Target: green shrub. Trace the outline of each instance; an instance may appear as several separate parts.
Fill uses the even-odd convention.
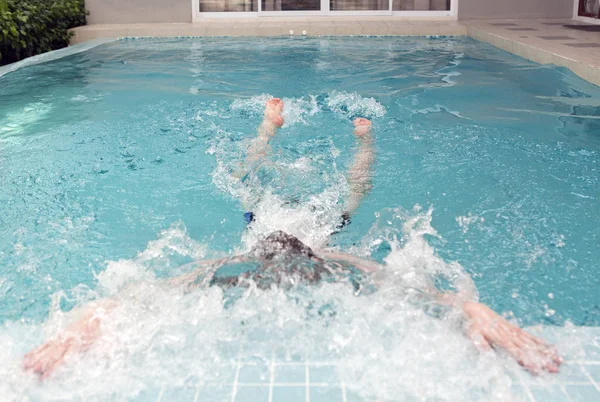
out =
[[[14,62],[31,56],[67,46],[71,37],[67,29],[86,24],[86,13],[83,0],[0,0],[0,65]]]

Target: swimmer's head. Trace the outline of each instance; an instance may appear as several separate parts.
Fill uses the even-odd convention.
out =
[[[304,244],[296,237],[281,231],[276,231],[271,234],[265,239],[260,241],[252,248],[251,252],[255,257],[267,260],[271,260],[279,258],[302,257],[313,259],[318,258],[311,248]]]

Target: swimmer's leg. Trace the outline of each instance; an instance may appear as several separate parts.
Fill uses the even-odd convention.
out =
[[[345,212],[342,218],[346,221],[349,220],[350,216],[358,207],[363,197],[369,192],[372,187],[372,166],[374,159],[374,151],[371,130],[372,122],[365,118],[358,118],[354,120],[354,131],[358,144],[358,148],[348,173],[348,180],[350,188],[350,194],[345,206]]]
[[[280,113],[282,113],[284,104],[282,100],[278,98],[268,99],[265,108],[263,120],[259,126],[257,132],[257,136],[253,141],[248,150],[246,160],[243,166],[247,167],[265,158],[270,150],[268,144],[269,140],[274,137],[277,131],[283,124],[284,120]]]
[[[257,130],[257,136],[252,142],[248,148],[245,161],[242,164],[239,171],[234,173],[234,177],[238,177],[244,182],[253,168],[265,160],[270,151],[269,141],[274,137],[277,131],[283,124],[284,120],[281,115],[284,104],[282,100],[278,98],[274,98],[267,101],[265,108],[263,120]],[[252,204],[249,200],[241,199],[245,209],[249,210]],[[248,224],[254,219],[252,212],[247,212],[245,217]]]

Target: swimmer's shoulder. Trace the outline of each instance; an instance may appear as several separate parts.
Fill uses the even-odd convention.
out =
[[[314,253],[319,257],[325,259],[339,261],[347,263],[362,271],[367,273],[379,271],[382,267],[382,265],[372,260],[355,256],[351,254],[335,251],[319,250]]]

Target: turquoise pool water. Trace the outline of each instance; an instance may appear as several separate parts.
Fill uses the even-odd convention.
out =
[[[381,260],[390,254],[389,240],[403,251],[395,259],[398,266],[423,272],[444,271],[452,277],[466,270],[474,279],[482,301],[524,325],[600,325],[599,246],[600,89],[559,68],[538,65],[467,38],[387,38],[231,39],[120,40],[83,53],[13,72],[0,79],[0,318],[5,360],[13,361],[63,323],[61,312],[92,298],[115,292],[128,282],[172,276],[186,261],[246,250],[258,236],[278,227],[295,233],[314,246],[333,246]],[[284,98],[286,123],[273,141],[273,167],[265,179],[267,195],[258,208],[265,217],[247,232],[240,200],[246,191],[232,175],[261,119],[263,104],[271,95]],[[328,239],[342,211],[340,203],[347,191],[344,175],[354,148],[351,119],[358,116],[373,119],[376,154],[373,188],[346,229]],[[301,329],[309,329],[295,343],[306,346],[319,329],[301,321],[305,313],[290,306],[276,314],[267,300],[286,298],[278,293],[263,295],[252,302],[260,318],[251,329],[269,334],[273,342],[253,350],[277,349]],[[183,301],[167,292],[151,296],[161,307],[129,311],[129,317],[161,323],[152,334],[168,334],[177,339],[188,320],[181,315]],[[216,311],[199,319],[233,342],[245,332],[235,325],[252,309],[221,318],[216,295],[198,295],[199,303]],[[386,331],[399,331],[381,323],[403,323],[388,315],[382,295],[379,314],[360,309],[349,295],[337,309],[379,319],[369,338],[374,350],[389,348]],[[459,368],[466,374],[456,389],[464,391],[467,377],[488,364],[471,356],[457,334],[447,346],[460,349],[436,375]],[[131,371],[140,356],[152,356],[154,341],[150,338],[128,357],[116,353],[122,371],[110,369],[132,382]],[[324,341],[314,352],[354,361],[363,353],[358,343],[346,348]],[[169,356],[187,368],[181,345],[170,349],[164,344],[147,367],[155,368]],[[214,359],[219,346],[194,333],[205,347],[195,351],[198,361]],[[278,337],[266,318],[270,315],[297,318]],[[24,374],[12,374],[6,389],[37,389]],[[327,339],[349,335],[358,324],[350,318],[338,333],[330,325]],[[443,325],[424,318],[422,324],[442,344]],[[324,289],[308,297],[329,303],[333,293]],[[481,386],[488,392],[495,374],[487,374]],[[374,366],[378,371],[398,369],[384,363]],[[364,387],[365,395],[377,395],[375,388]],[[4,375],[17,365],[12,363],[1,368]],[[86,376],[74,386],[82,392]],[[165,314],[181,318],[166,323]]]

